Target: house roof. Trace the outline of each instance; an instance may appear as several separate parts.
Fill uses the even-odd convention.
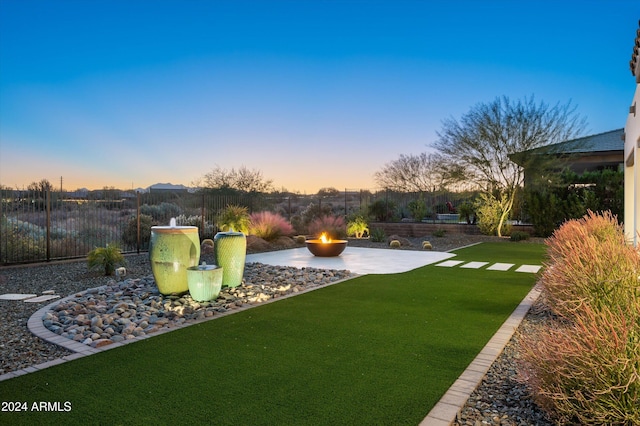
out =
[[[636,32],[636,37],[632,55],[630,62],[631,74],[637,77],[640,77],[640,63],[639,65],[640,57],[640,27]],[[639,27],[640,25],[640,19],[639,21]]]
[[[591,153],[613,151],[624,151],[624,128],[619,129],[597,134],[583,137],[570,140],[547,146],[546,149],[556,154],[566,154]]]

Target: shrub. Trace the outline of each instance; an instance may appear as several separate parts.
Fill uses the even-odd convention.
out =
[[[427,207],[424,200],[421,196],[418,200],[413,200],[406,205],[410,213],[412,219],[419,222],[426,216],[427,212]]]
[[[366,218],[362,214],[358,214],[353,216],[349,219],[347,223],[347,227],[346,231],[348,236],[355,236],[355,238],[363,238],[364,235],[369,233],[368,223]]]
[[[0,260],[4,263],[18,262],[30,259],[37,259],[43,251],[44,243],[44,238],[37,233],[31,232],[32,227],[26,226],[24,222],[2,216],[0,224],[1,232],[6,245],[2,247]]]
[[[429,241],[423,241],[422,244],[422,248],[425,250],[432,250],[433,246],[432,245]]]
[[[444,237],[446,233],[446,230],[442,228],[437,228],[437,229],[433,231],[432,235],[439,238]]]
[[[122,234],[122,241],[126,247],[137,247],[137,226],[138,220],[136,216],[132,216],[128,221]],[[151,227],[154,226],[154,221],[152,217],[148,215],[142,214],[140,216],[140,236],[141,248],[148,248],[151,235]]]
[[[344,219],[339,216],[322,216],[312,221],[308,229],[310,235],[319,236],[321,233],[326,232],[328,238],[337,239],[345,237],[346,232]]]
[[[297,235],[295,238],[295,242],[299,244],[304,244],[306,240],[306,236],[302,235]]]
[[[229,205],[217,216],[217,225],[220,230],[225,232],[230,231],[242,232],[247,235],[250,224],[250,216],[246,207],[237,205]]]
[[[178,205],[171,203],[163,202],[157,205],[149,205],[145,204],[140,207],[140,213],[151,216],[154,220],[163,225],[169,225],[170,219],[178,216],[182,213],[182,209]]]
[[[528,233],[523,231],[513,231],[510,236],[510,241],[515,242],[526,240],[530,237]]]
[[[200,237],[213,237],[215,233],[214,230],[214,225],[209,222],[203,219],[202,215],[193,215],[187,216],[183,214],[176,217],[176,225],[181,226],[194,226],[198,228],[201,234]]]
[[[250,218],[249,233],[268,241],[272,241],[281,236],[288,236],[294,233],[293,227],[285,218],[278,214],[267,211],[250,214]]]
[[[108,245],[104,247],[95,248],[95,249],[88,253],[87,260],[89,269],[103,268],[106,276],[112,275],[115,270],[115,266],[124,262],[124,258],[119,248],[115,245]]]
[[[384,222],[385,221],[390,221],[396,218],[397,214],[397,205],[392,201],[381,200],[377,200],[368,206],[369,214],[374,217],[376,221]]]
[[[521,357],[518,375],[528,383],[535,399],[558,423],[640,425],[640,347],[640,251],[626,243],[624,233],[614,216],[609,213],[598,215],[590,212],[580,220],[571,220],[562,225],[547,241],[549,262],[541,278],[544,298],[556,316],[550,319],[547,326],[536,333],[521,336]]]
[[[386,240],[386,235],[383,229],[381,228],[373,228],[370,233],[370,240],[373,242],[382,242]]]
[[[477,218],[478,227],[481,232],[486,235],[498,235],[498,227],[502,211],[502,207],[499,200],[492,196],[482,193],[474,205]],[[511,225],[506,221],[502,224],[501,235],[508,235],[510,232]]]

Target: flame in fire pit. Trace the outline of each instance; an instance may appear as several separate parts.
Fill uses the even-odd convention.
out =
[[[323,244],[330,243],[332,242],[332,239],[327,237],[327,236],[326,232],[323,232],[320,237],[320,239]]]

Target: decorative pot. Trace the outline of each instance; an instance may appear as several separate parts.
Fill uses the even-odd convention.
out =
[[[160,292],[165,295],[176,293],[184,293],[188,291],[187,268],[199,265],[200,247],[198,228],[194,226],[152,226],[149,252],[151,267],[156,284]]]
[[[246,236],[241,232],[219,232],[214,237],[214,247],[216,263],[223,269],[223,278],[222,283],[223,287],[236,287],[240,285],[242,281],[244,270],[246,254]]]
[[[209,265],[203,264],[201,265],[187,268],[187,278],[189,291],[193,300],[200,302],[206,302],[217,298],[221,289],[223,276],[223,268],[221,268],[216,265]]]

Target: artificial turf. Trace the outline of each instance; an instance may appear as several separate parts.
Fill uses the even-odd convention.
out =
[[[385,275],[368,275],[172,332],[0,382],[0,401],[27,402],[28,412],[0,412],[0,424],[190,424],[243,425],[418,424],[493,335],[535,283],[534,274],[426,266],[405,273]],[[492,261],[541,264],[543,245],[504,243],[473,246],[455,252],[460,260]],[[71,402],[71,411],[32,411],[33,402],[58,402],[62,410],[66,401]]]

